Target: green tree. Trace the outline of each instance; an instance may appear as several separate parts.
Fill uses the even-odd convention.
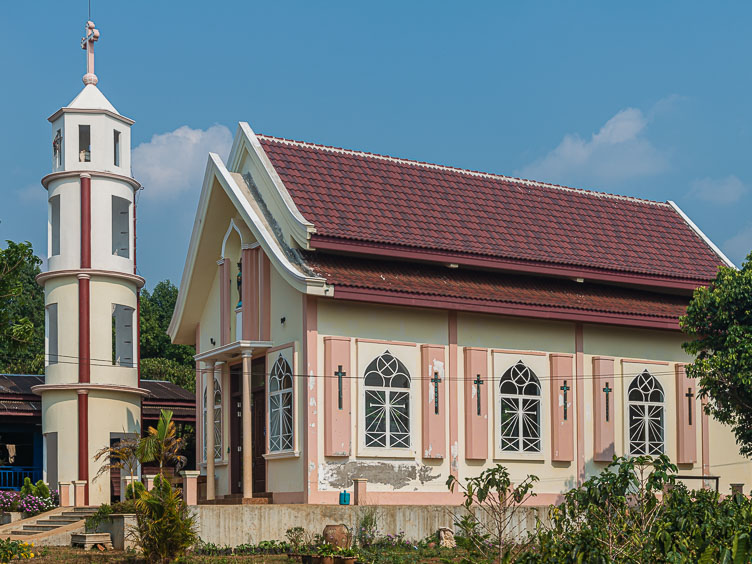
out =
[[[195,380],[196,376],[195,367],[182,365],[173,360],[162,358],[143,358],[141,361],[141,378],[147,380],[162,380],[171,382],[181,387],[190,391],[195,391]]]
[[[141,359],[158,358],[166,359],[187,367],[195,367],[193,356],[195,352],[194,347],[185,345],[176,345],[171,343],[167,330],[177,301],[178,289],[168,279],[158,283],[151,292],[143,290],[140,297],[140,335]]]
[[[735,434],[741,453],[746,456],[752,455],[752,252],[740,270],[722,266],[711,286],[696,289],[685,316],[680,319],[681,329],[693,339],[683,345],[685,351],[695,356],[695,361],[687,367],[688,375],[699,380],[699,395],[709,399],[706,410],[719,421],[730,426]]]
[[[17,243],[12,241],[6,241],[6,249],[0,249],[0,371],[8,373],[20,373],[41,374],[44,370],[44,293],[34,278],[40,273],[41,260],[35,256],[30,242]]]

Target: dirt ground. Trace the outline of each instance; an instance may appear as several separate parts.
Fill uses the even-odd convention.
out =
[[[39,547],[39,551],[35,553],[33,562],[50,563],[87,563],[134,564],[144,562],[134,555],[120,551],[111,551],[101,552],[97,550],[86,550],[63,547]],[[222,556],[208,557],[202,556],[188,557],[179,561],[188,564],[216,564],[224,562],[231,563],[252,563],[257,564],[290,562],[286,555],[261,555],[257,556]]]

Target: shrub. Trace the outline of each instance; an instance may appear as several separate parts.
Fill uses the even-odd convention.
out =
[[[14,559],[27,559],[34,558],[33,547],[33,543],[29,543],[21,541],[6,539],[0,539],[0,562],[7,563]]]
[[[143,483],[137,480],[127,485],[126,494],[126,499],[131,500],[140,498],[142,494],[145,490],[145,487]],[[133,493],[135,489],[135,494]]]
[[[137,511],[137,530],[136,541],[148,562],[168,562],[185,553],[197,540],[194,517],[190,514],[178,490],[172,487],[169,481],[159,475],[155,478],[154,485],[151,491],[145,491],[136,502]]]

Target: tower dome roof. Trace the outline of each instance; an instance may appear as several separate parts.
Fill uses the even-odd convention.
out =
[[[99,89],[93,84],[87,84],[81,91],[68,105],[67,108],[75,109],[102,110],[109,111],[118,114],[119,113]]]

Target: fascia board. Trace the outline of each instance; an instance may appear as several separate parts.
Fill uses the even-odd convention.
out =
[[[240,213],[253,235],[269,258],[276,264],[278,272],[294,287],[298,290],[305,293],[322,293],[325,285],[325,278],[310,277],[301,272],[287,257],[272,234],[264,228],[261,219],[252,208],[230,173],[218,155],[211,152],[210,156],[218,173],[218,179]],[[321,288],[321,292],[316,292],[315,288]]]
[[[304,217],[298,209],[279,175],[268,157],[256,135],[247,122],[239,122],[239,131],[242,135],[242,143],[236,150],[233,146],[232,160],[228,160],[231,169],[237,172],[242,154],[241,147],[245,148],[250,156],[256,159],[260,170],[264,172],[268,180],[275,189],[270,195],[276,200],[279,208],[286,211],[286,217],[274,218],[279,222],[284,225],[297,243],[304,249],[310,249],[309,240],[310,234],[315,233],[315,226]]]
[[[731,268],[737,269],[737,267],[706,235],[683,211],[674,201],[669,200],[667,203],[669,204],[708,246]]]
[[[325,279],[307,276],[301,272],[287,258],[273,236],[264,228],[260,218],[251,207],[219,156],[210,152],[207,164],[201,193],[175,308],[167,333],[174,342],[179,331],[195,266],[195,262],[204,224],[202,220],[206,213],[214,179],[217,179],[251,231],[277,270],[289,284],[299,291],[305,293],[325,295],[328,288]]]

